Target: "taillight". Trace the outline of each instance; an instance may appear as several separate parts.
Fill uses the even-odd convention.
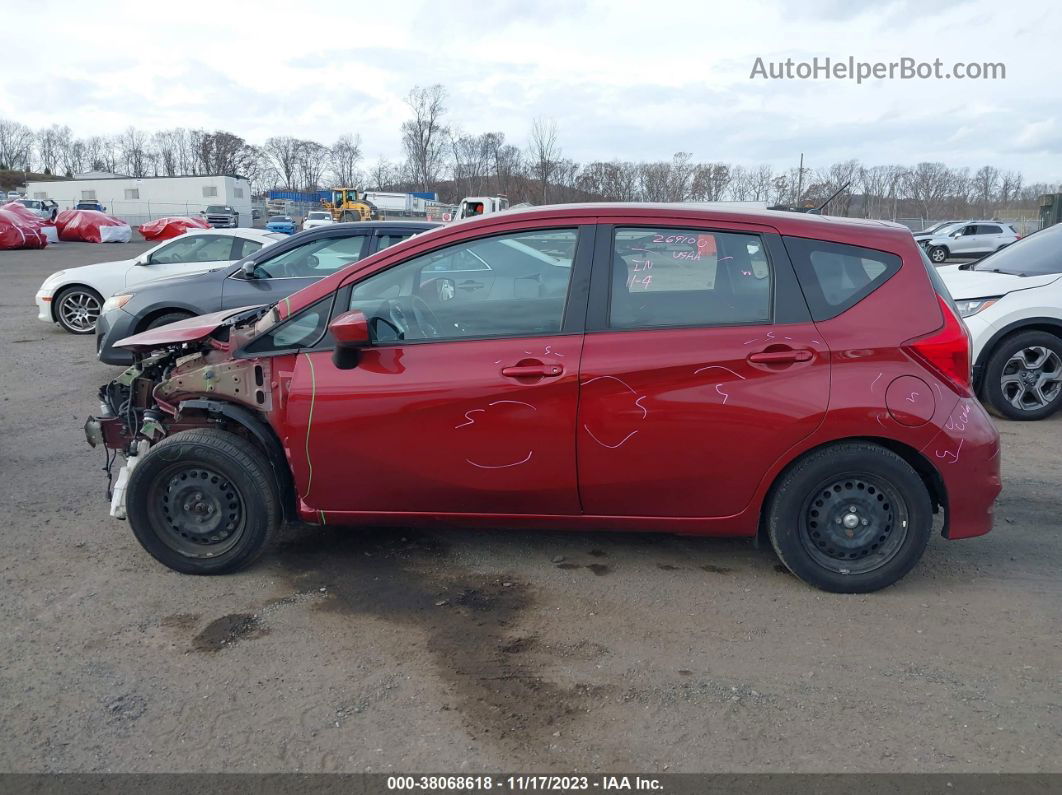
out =
[[[942,328],[928,335],[904,342],[903,347],[940,377],[955,391],[961,396],[969,396],[971,392],[971,343],[967,328],[948,301],[938,294],[938,302],[945,322]]]

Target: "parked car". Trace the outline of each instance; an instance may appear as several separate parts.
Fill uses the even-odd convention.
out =
[[[266,223],[266,229],[275,232],[283,234],[293,234],[297,231],[295,223],[291,216],[271,216]]]
[[[999,415],[1016,420],[1039,420],[1054,414],[1062,405],[1062,226],[1056,225],[1037,232],[976,263],[945,266],[937,270],[954,298],[972,336],[974,384],[983,401]]]
[[[952,257],[956,258],[983,257],[1017,241],[1019,237],[1015,228],[1010,224],[993,221],[973,221],[947,230],[946,233],[930,238],[924,245],[931,262],[939,264]]]
[[[209,205],[200,213],[212,227],[219,228],[235,228],[239,226],[239,212],[230,206],[226,205]]]
[[[111,505],[150,554],[177,571],[205,574],[238,570],[258,556],[284,517],[319,524],[476,524],[574,529],[629,529],[768,538],[786,567],[807,582],[834,592],[868,592],[893,584],[917,563],[930,537],[934,511],[944,511],[943,535],[952,540],[988,533],[999,485],[999,434],[970,390],[969,336],[939,278],[925,263],[908,229],[894,224],[712,208],[604,204],[544,207],[491,215],[438,228],[347,266],[270,307],[222,311],[142,332],[118,343],[139,359],[125,375],[101,388],[102,413],[86,422],[87,440],[124,454]]]
[[[67,332],[75,334],[92,334],[106,296],[135,284],[172,275],[200,272],[212,266],[228,264],[262,247],[280,240],[282,236],[251,229],[241,229],[236,231],[206,230],[191,232],[168,240],[132,259],[98,263],[59,271],[46,278],[35,297],[39,320],[57,324]]]
[[[106,208],[99,202],[94,200],[83,200],[76,203],[74,209],[81,210],[91,210],[101,212],[106,212]]]
[[[335,223],[330,213],[326,211],[310,211],[307,215],[302,224],[302,229],[304,230]]]
[[[945,221],[933,225],[924,230],[913,233],[915,241],[922,245],[926,244],[930,240],[936,237],[946,236],[949,232],[969,221]]]
[[[47,220],[52,217],[51,207],[45,205],[44,201],[29,199],[18,199],[18,203],[25,207],[36,215],[42,219]]]
[[[114,346],[115,342],[142,331],[198,315],[257,304],[271,304],[328,275],[345,265],[358,261],[371,254],[438,226],[434,223],[411,221],[336,224],[298,233],[268,248],[259,249],[232,266],[222,263],[206,272],[157,280],[116,294],[106,301],[96,325],[98,359],[107,364],[130,364],[134,360],[131,352]]]

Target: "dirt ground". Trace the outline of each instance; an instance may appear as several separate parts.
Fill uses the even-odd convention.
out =
[[[964,542],[932,541],[923,562],[898,586],[870,596],[835,596],[812,590],[781,570],[773,554],[743,542],[622,534],[316,529],[289,529],[253,569],[227,577],[195,578],[166,571],[139,547],[125,523],[108,518],[102,453],[85,445],[82,422],[97,406],[95,390],[117,371],[95,361],[92,337],[75,337],[36,320],[33,294],[45,276],[63,267],[137,255],[146,245],[66,244],[40,251],[0,253],[0,501],[0,771],[773,771],[1062,771],[1062,458],[1062,416],[1040,423],[999,422],[1004,441],[1005,485],[993,534]]]

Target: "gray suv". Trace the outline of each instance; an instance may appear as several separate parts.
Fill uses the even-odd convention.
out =
[[[957,226],[946,229],[944,234],[929,239],[924,246],[931,261],[936,264],[941,264],[949,258],[979,258],[995,252],[1017,241],[1020,237],[1011,224],[995,221],[970,221]]]

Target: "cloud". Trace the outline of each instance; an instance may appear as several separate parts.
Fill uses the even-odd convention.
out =
[[[814,168],[854,156],[870,164],[935,160],[973,168],[987,162],[1023,171],[1031,181],[1062,179],[1057,119],[1062,118],[1062,101],[1043,65],[1062,34],[1062,17],[1048,0],[1028,0],[1016,20],[1012,9],[991,0],[844,2],[840,0],[752,0],[748,3],[711,5],[689,0],[658,0],[651,5],[613,0],[575,2],[510,0],[468,6],[416,0],[384,7],[330,7],[326,14],[293,14],[283,1],[257,0],[253,14],[242,4],[217,4],[208,26],[196,15],[157,16],[135,3],[101,1],[52,17],[47,37],[11,39],[5,59],[18,67],[0,73],[0,114],[32,125],[67,124],[81,135],[116,133],[131,125],[149,129],[184,126],[231,130],[257,143],[272,135],[289,134],[328,142],[345,133],[361,133],[367,159],[401,157],[400,126],[410,111],[403,101],[412,85],[444,84],[448,91],[448,122],[466,132],[503,131],[510,142],[523,146],[533,117],[556,119],[565,155],[577,160],[669,158],[675,151],[689,151],[699,158],[790,167],[803,152]],[[803,60],[824,56],[886,62],[900,59],[1004,62],[1006,81],[884,80],[873,81],[749,79],[755,58]],[[39,25],[39,9],[31,4],[4,10],[11,30]]]

